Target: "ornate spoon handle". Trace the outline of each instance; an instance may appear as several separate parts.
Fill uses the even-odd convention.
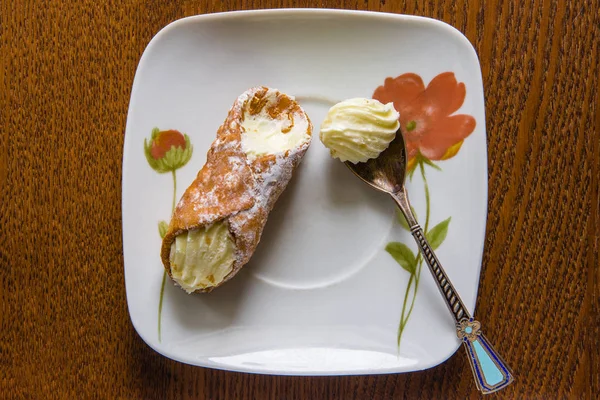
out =
[[[447,305],[455,320],[458,338],[462,340],[470,362],[477,387],[483,394],[495,392],[509,385],[513,380],[513,375],[509,368],[482,333],[480,323],[472,318],[429,244],[421,227],[417,222],[411,210],[405,188],[392,196],[404,214],[408,223],[411,228],[411,232]]]

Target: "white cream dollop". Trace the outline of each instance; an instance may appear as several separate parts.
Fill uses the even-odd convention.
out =
[[[370,159],[378,157],[381,152],[385,150],[394,139],[399,127],[399,113],[393,108],[393,103],[383,104],[376,100],[363,98],[353,98],[338,103],[331,108],[321,126],[320,138],[323,143],[330,151],[332,157],[337,158],[344,162],[349,161],[353,163],[364,162]]]
[[[191,230],[176,236],[175,240],[171,246],[170,259],[172,278],[186,291],[190,293],[200,289],[204,289],[218,285],[231,272],[235,258],[235,246],[227,225],[223,220],[208,226]]]

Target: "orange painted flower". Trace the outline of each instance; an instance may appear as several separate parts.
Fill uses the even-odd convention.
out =
[[[175,130],[167,130],[159,132],[155,139],[152,142],[150,153],[153,158],[157,160],[165,156],[166,153],[173,147],[179,147],[185,150],[186,146],[185,138],[179,131]]]
[[[419,74],[407,73],[394,78],[387,78],[384,83],[375,90],[373,97],[383,103],[393,102],[395,108],[400,114],[400,122],[401,130],[405,138],[409,161],[408,170],[415,168],[418,155],[430,160],[445,160],[456,155],[464,140],[475,130],[476,120],[470,115],[463,114],[453,115],[463,104],[466,93],[465,83],[457,82],[453,72],[446,72],[436,76],[426,88]]]
[[[144,149],[147,160],[150,166],[159,173],[172,172],[184,166],[190,160],[192,153],[192,147],[188,135],[183,134],[176,130],[168,130],[162,131],[157,128],[153,128],[150,141],[144,139]]]

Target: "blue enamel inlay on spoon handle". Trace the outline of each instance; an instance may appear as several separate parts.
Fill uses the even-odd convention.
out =
[[[484,393],[490,393],[501,389],[508,385],[512,382],[513,378],[512,374],[500,357],[489,343],[483,334],[479,334],[476,339],[472,341],[465,337],[463,341],[469,357],[469,360],[473,370],[474,376],[480,390]]]

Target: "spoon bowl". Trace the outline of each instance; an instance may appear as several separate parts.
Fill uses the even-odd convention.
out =
[[[345,164],[358,178],[377,190],[390,194],[400,192],[404,186],[405,172],[407,160],[407,153],[405,143],[402,134],[398,131],[394,140],[390,143],[389,147],[380,154],[377,158],[369,160],[363,163],[356,164],[346,161]]]

